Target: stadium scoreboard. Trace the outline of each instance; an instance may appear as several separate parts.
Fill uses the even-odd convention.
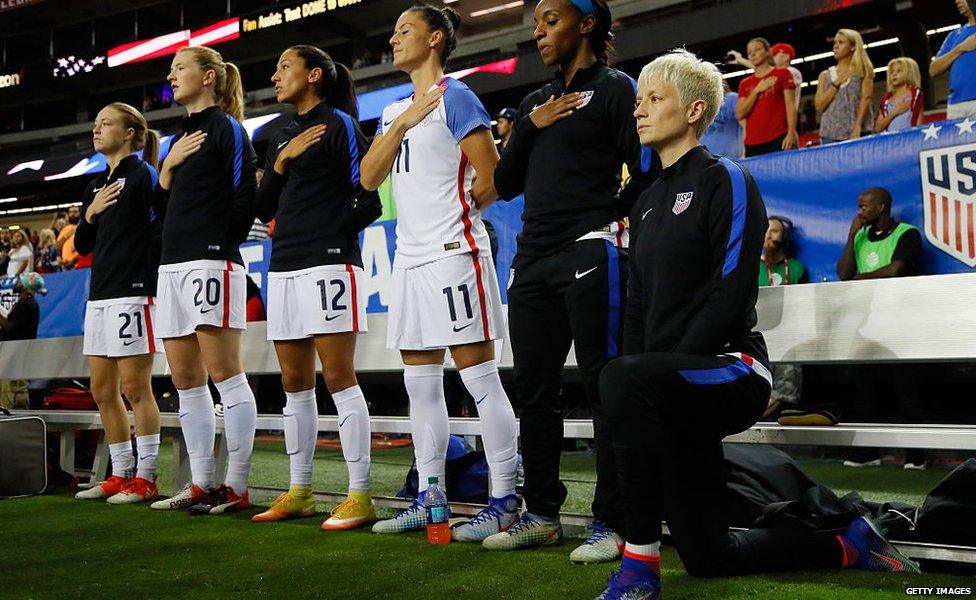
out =
[[[283,24],[296,22],[306,18],[316,16],[342,8],[361,3],[363,0],[315,0],[297,5],[291,8],[285,8],[260,15],[255,18],[242,18],[242,32],[246,33],[278,26]]]

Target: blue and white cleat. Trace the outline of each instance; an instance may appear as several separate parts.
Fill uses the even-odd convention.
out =
[[[623,538],[601,521],[595,521],[587,527],[592,532],[587,539],[571,553],[570,560],[575,563],[590,564],[594,563],[609,562],[620,558],[624,544]]]
[[[399,513],[393,518],[377,521],[372,528],[372,532],[381,534],[400,533],[410,531],[417,531],[425,529],[427,525],[426,509],[421,498],[417,498],[412,501],[410,506]]]
[[[489,498],[489,505],[481,511],[469,521],[458,525],[452,529],[452,536],[455,541],[464,542],[481,542],[488,537],[506,531],[520,519],[517,511],[518,505],[517,495],[512,494],[501,498]]]
[[[482,543],[483,547],[490,550],[511,550],[555,544],[562,539],[562,527],[558,519],[549,519],[527,512],[523,512],[516,523],[506,530],[485,538]]]

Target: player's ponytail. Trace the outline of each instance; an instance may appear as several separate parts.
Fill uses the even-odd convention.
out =
[[[439,8],[428,4],[416,4],[406,10],[420,13],[430,31],[441,31],[444,36],[444,43],[440,55],[442,66],[445,65],[450,55],[457,45],[456,32],[461,22],[461,16],[457,11],[450,7]]]
[[[158,170],[159,166],[160,140],[160,133],[156,130],[146,129],[145,145],[143,151],[143,160]]]
[[[316,68],[322,70],[322,75],[315,87],[315,93],[320,99],[325,100],[328,105],[346,113],[358,120],[358,103],[355,91],[355,85],[351,74],[347,67],[340,63],[334,61],[330,55],[319,48],[311,45],[295,45],[287,50],[294,52],[303,60],[305,68],[309,71]]]
[[[126,129],[132,129],[134,133],[131,143],[131,151],[143,151],[143,160],[158,169],[158,163],[160,143],[159,133],[149,128],[145,117],[136,109],[128,104],[120,102],[109,103],[106,108],[110,108],[118,113]]]
[[[226,74],[225,84],[217,97],[218,103],[224,112],[231,115],[241,123],[244,118],[244,96],[243,85],[239,70],[234,63],[223,63]]]
[[[239,121],[244,121],[244,96],[242,80],[238,68],[233,63],[225,62],[219,52],[203,45],[181,48],[180,53],[190,53],[202,72],[210,70],[214,71],[215,77],[213,92],[215,103],[220,107],[222,111],[232,116]]]

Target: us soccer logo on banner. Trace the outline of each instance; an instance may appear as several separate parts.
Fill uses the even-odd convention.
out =
[[[923,151],[919,154],[921,174],[922,197],[924,205],[924,227],[926,236],[933,245],[971,267],[976,267],[976,237],[974,229],[974,205],[976,201],[976,144],[963,145]]]

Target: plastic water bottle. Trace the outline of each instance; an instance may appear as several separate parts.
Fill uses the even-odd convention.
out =
[[[428,487],[425,493],[424,503],[427,519],[427,534],[428,542],[432,544],[448,544],[451,540],[451,535],[449,523],[450,511],[445,492],[438,484],[437,476],[430,476],[428,480]]]

